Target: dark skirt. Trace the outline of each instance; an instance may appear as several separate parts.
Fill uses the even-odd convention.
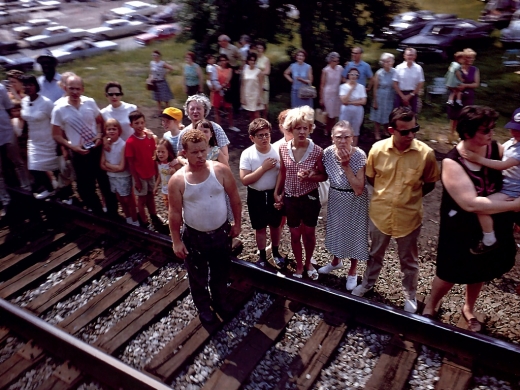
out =
[[[173,99],[173,95],[168,84],[166,80],[162,79],[164,80],[156,80],[155,85],[156,85],[156,89],[152,93],[152,97],[154,101],[167,102],[168,102]]]

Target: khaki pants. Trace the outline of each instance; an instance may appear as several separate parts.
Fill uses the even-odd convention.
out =
[[[395,239],[397,243],[401,270],[404,275],[402,281],[405,299],[415,299],[418,281],[419,268],[418,265],[418,253],[417,240],[420,232],[421,226],[412,231],[409,235]],[[370,237],[372,242],[369,253],[370,257],[367,263],[366,271],[363,276],[362,286],[368,289],[372,288],[376,282],[382,268],[385,251],[389,244],[391,237],[379,231],[370,219],[369,224]]]

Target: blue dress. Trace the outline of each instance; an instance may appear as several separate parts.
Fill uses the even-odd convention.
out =
[[[290,65],[291,72],[291,76],[293,80],[292,88],[291,93],[291,108],[295,108],[307,105],[313,108],[313,99],[302,99],[298,97],[298,91],[301,86],[305,84],[296,79],[299,77],[305,79],[307,79],[310,68],[310,64],[304,63],[300,65],[296,62]]]
[[[382,68],[375,73],[378,79],[377,100],[378,109],[376,111],[372,106],[370,114],[370,120],[382,124],[387,124],[389,121],[389,116],[394,106],[395,91],[393,88],[393,78],[396,70],[392,68],[387,72]]]

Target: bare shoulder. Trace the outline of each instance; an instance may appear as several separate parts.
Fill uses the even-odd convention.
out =
[[[214,171],[217,176],[217,177],[229,174],[231,173],[230,167],[220,162],[216,161],[209,162],[213,164]]]
[[[185,168],[183,165],[183,167],[176,171],[172,176],[168,183],[168,188],[172,189],[179,188],[184,185],[184,178]]]

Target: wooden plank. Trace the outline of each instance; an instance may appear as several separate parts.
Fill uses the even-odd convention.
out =
[[[36,241],[27,244],[24,248],[19,251],[16,251],[0,259],[0,275],[4,274],[12,267],[25,261],[29,261],[29,258],[37,253],[41,250],[48,249],[51,243],[55,244],[66,239],[66,233],[62,232],[53,232],[39,237]]]
[[[290,301],[282,297],[278,297],[274,303],[264,312],[259,321],[229,355],[219,369],[215,371],[206,383],[203,389],[227,389],[225,390],[239,389],[244,381],[248,378],[250,374],[267,351],[274,343],[278,337],[283,331],[294,314],[301,306]]]
[[[317,379],[324,365],[327,364],[332,354],[338,346],[346,331],[347,325],[343,324],[336,326],[329,324],[322,320],[313,333],[311,337],[293,360],[287,372],[284,373],[275,388],[279,390],[285,389],[288,382],[295,384],[298,389],[309,389]],[[292,378],[289,375],[291,372]]]
[[[365,389],[380,390],[400,390],[404,387],[408,380],[409,376],[413,369],[418,355],[413,343],[401,339],[397,334],[393,338],[385,348],[374,369],[372,375],[366,384]]]
[[[24,224],[22,229],[18,228],[19,229],[7,227],[3,228],[0,232],[0,252],[3,256],[5,252],[7,254],[6,250],[12,251],[12,248],[26,243],[21,243],[21,240],[27,241],[27,237],[30,237],[44,229],[44,225],[40,222],[35,223]]]
[[[120,321],[97,339],[94,345],[102,349],[108,353],[112,354],[129,341],[132,337],[143,329],[166,310],[189,290],[189,285],[185,271],[183,271],[172,280],[155,293],[145,302]]]
[[[115,246],[103,251],[97,256],[80,269],[76,271],[65,279],[31,301],[25,308],[40,315],[60,301],[66,298],[72,294],[79,288],[100,274],[109,267],[120,259],[127,251],[132,246],[127,242],[123,242]]]
[[[184,365],[190,361],[197,352],[222,325],[221,319],[212,324],[201,324],[199,317],[197,316],[166,345],[152,360],[145,368],[146,371],[166,382],[172,380],[178,372]],[[252,286],[241,284],[233,284],[229,290],[227,301],[235,309],[239,309],[250,297],[253,292]]]
[[[67,361],[56,368],[52,374],[36,389],[39,390],[67,390],[76,389],[78,384],[86,378],[79,369],[75,368],[69,361]]]
[[[43,350],[37,347],[30,341],[16,352],[8,359],[0,364],[0,390],[6,389],[6,388],[20,377],[23,373],[36,365],[44,356]]]
[[[47,258],[26,269],[7,281],[0,285],[0,297],[6,299],[26,288],[30,284],[50,273],[63,264],[69,261],[74,257],[84,252],[88,249],[96,242],[100,235],[96,233],[89,233],[62,247],[60,250],[53,253]]]
[[[6,327],[2,326],[1,328],[0,326],[0,343],[2,343],[9,337],[10,333],[9,329]]]
[[[441,368],[439,374],[439,381],[436,383],[435,388],[437,390],[464,390],[468,389],[472,379],[473,375],[470,369],[455,362],[446,357],[443,360]]]
[[[58,324],[62,329],[72,334],[77,332],[107,310],[113,305],[125,298],[132,290],[132,289],[157,271],[159,267],[160,260],[164,261],[165,257],[161,255],[160,256],[150,255],[147,261],[143,262],[138,268],[133,269],[122,277],[114,284],[105,288],[102,293],[99,294],[77,310],[72,313]],[[154,258],[153,263],[150,259]]]

